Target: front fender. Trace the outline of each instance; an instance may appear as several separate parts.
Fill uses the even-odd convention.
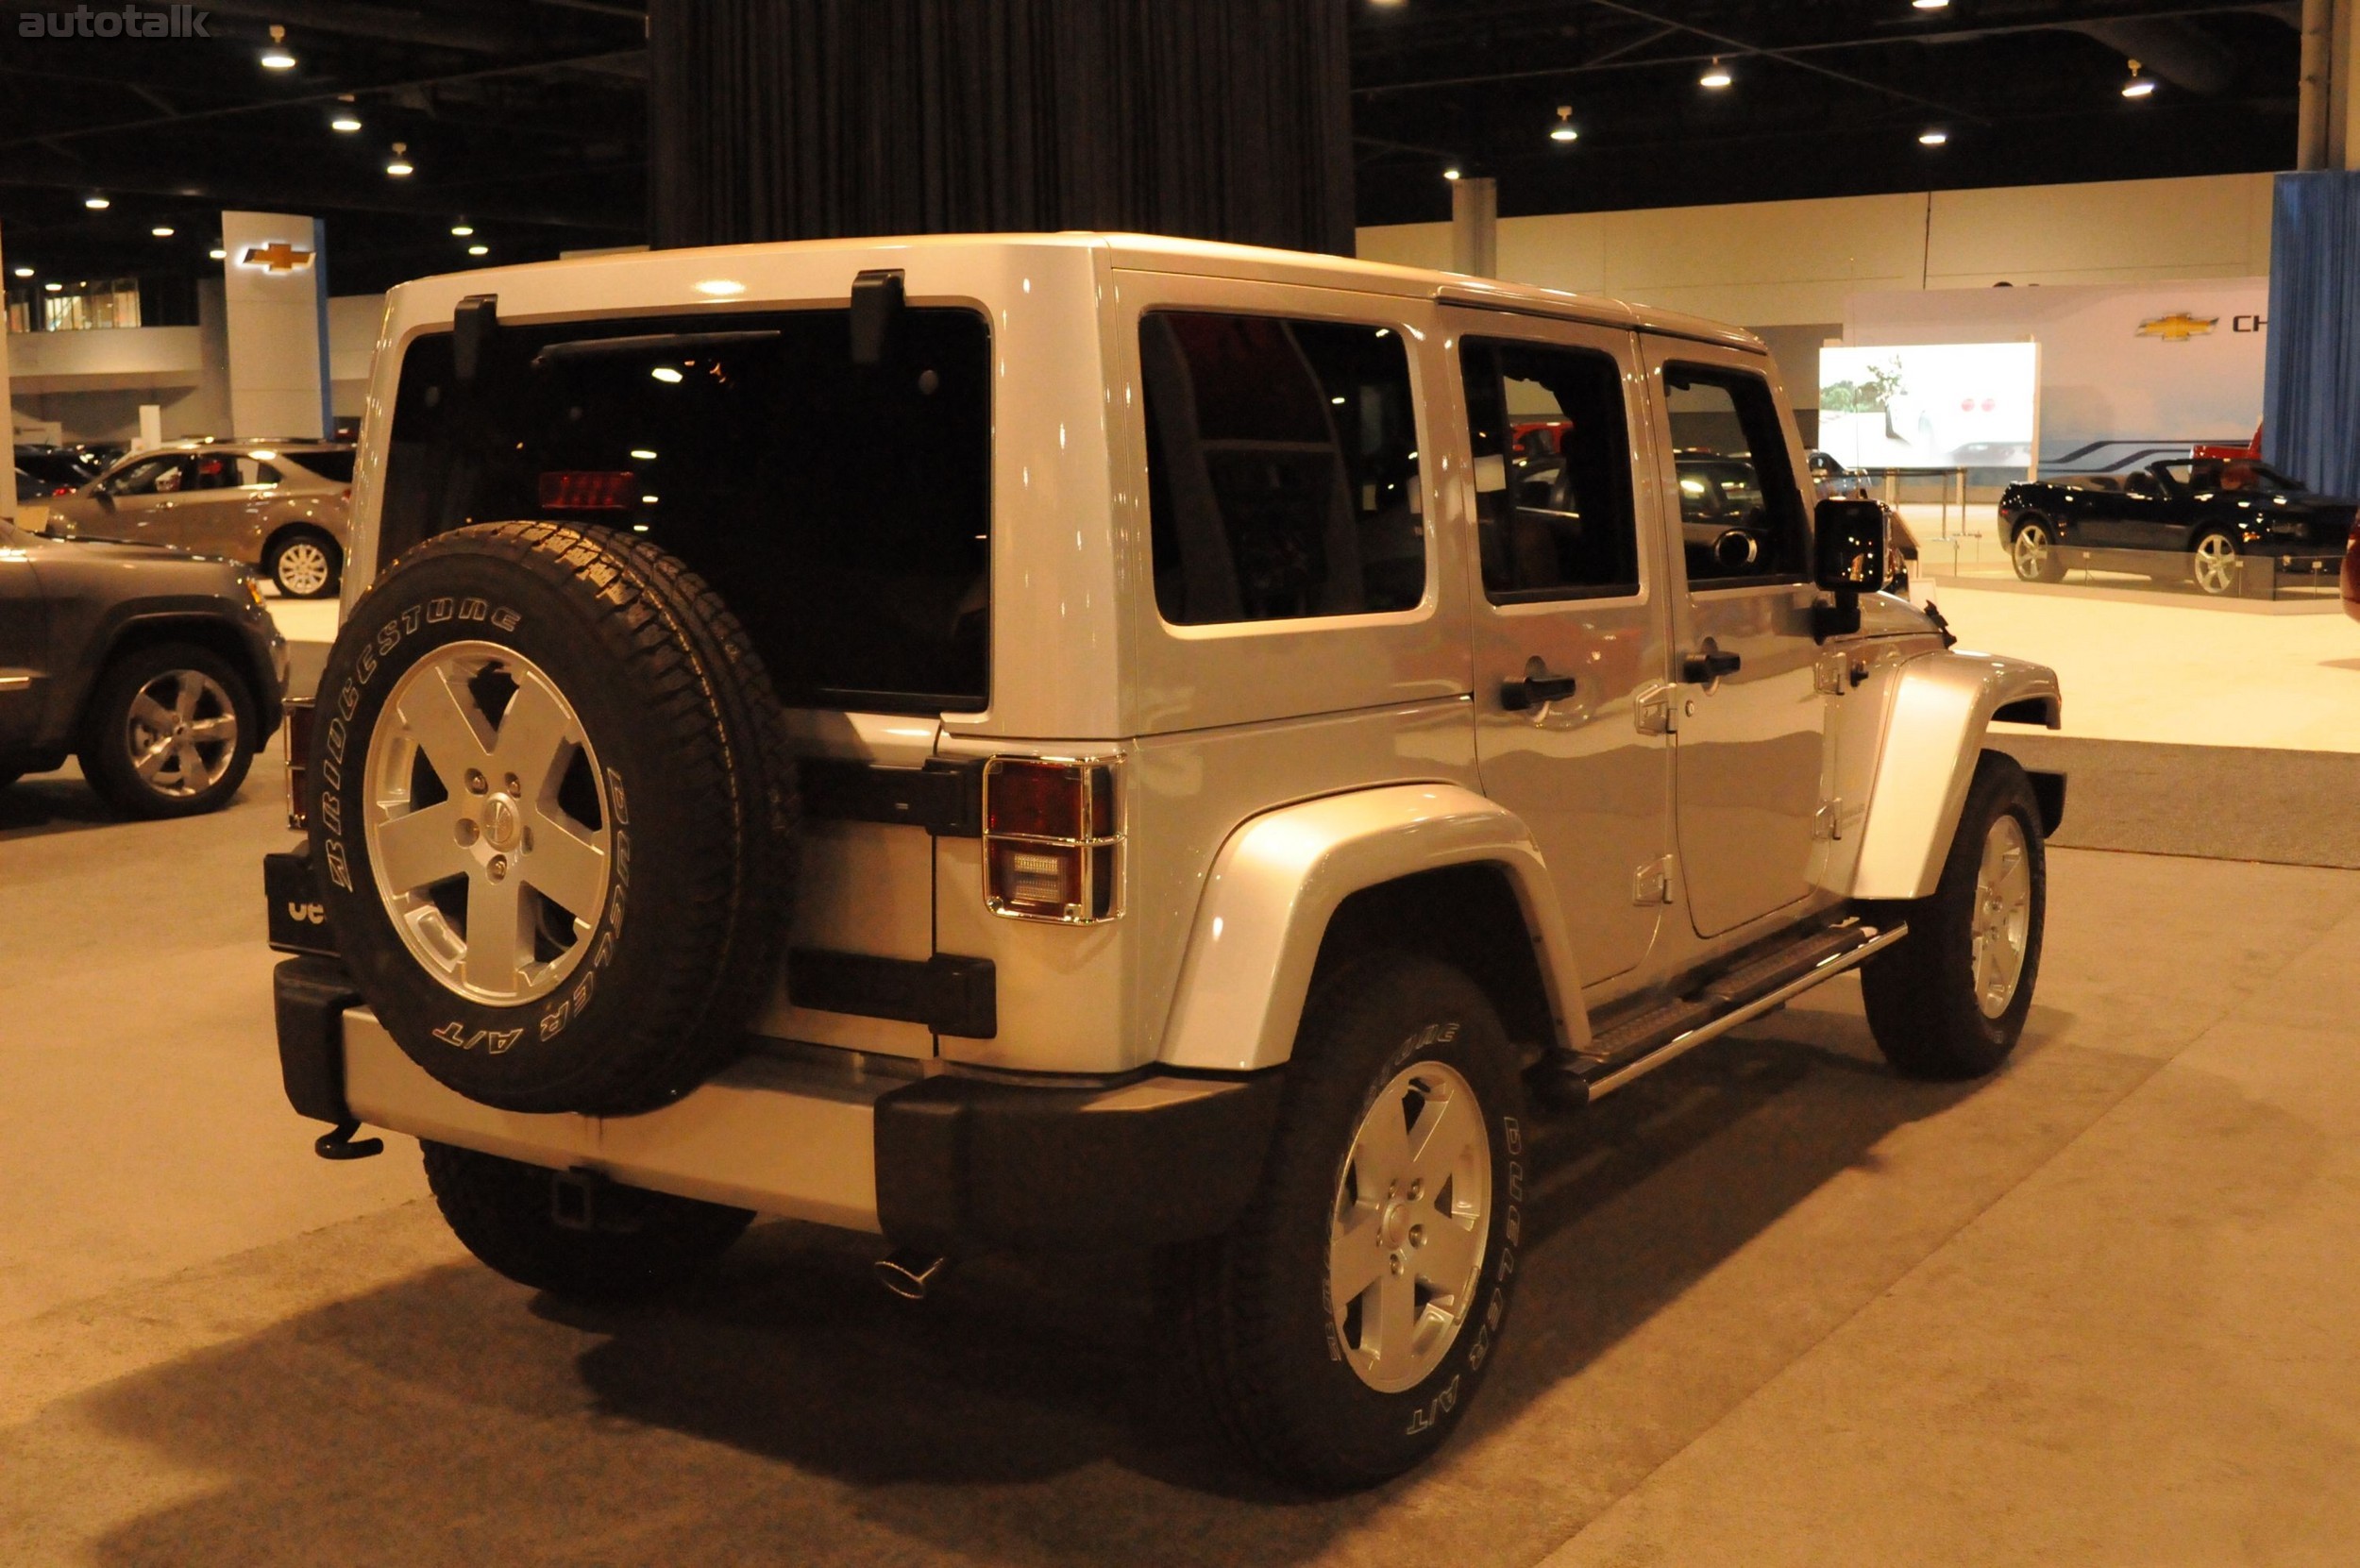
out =
[[[1535,942],[1553,1008],[1579,1046],[1588,1043],[1577,970],[1544,862],[1521,818],[1493,801],[1456,784],[1412,784],[1357,791],[1284,807],[1252,818],[1236,830],[1218,853],[1202,897],[1160,1054],[1167,1066],[1213,1071],[1252,1071],[1277,1065],[1290,1058],[1319,950],[1332,916],[1350,895],[1417,873],[1470,864],[1497,863],[1509,878]]]
[[[1952,839],[1990,722],[2000,709],[2055,730],[2061,725],[2062,697],[2055,673],[2046,666],[1997,655],[1955,650],[1924,654],[1901,666],[1886,720],[1850,893],[1857,900],[1911,900],[1932,894]]]

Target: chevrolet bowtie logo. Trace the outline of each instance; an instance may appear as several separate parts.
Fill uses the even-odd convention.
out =
[[[2197,335],[2209,334],[2215,329],[2218,317],[2198,317],[2183,312],[2144,321],[2137,329],[2137,335],[2154,337],[2168,342],[2184,342]]]
[[[314,251],[296,247],[283,241],[274,241],[262,245],[248,246],[242,259],[244,264],[261,266],[272,272],[285,272],[309,267],[314,260]]]

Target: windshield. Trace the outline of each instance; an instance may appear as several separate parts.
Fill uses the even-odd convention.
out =
[[[898,345],[878,366],[851,362],[849,310],[646,318],[498,329],[474,388],[454,381],[450,333],[421,336],[405,354],[387,458],[379,557],[389,561],[411,543],[469,521],[550,517],[641,534],[680,557],[719,590],[750,632],[784,699],[796,705],[893,712],[981,711],[988,702],[990,348],[987,320],[970,310],[909,308],[897,325]]]

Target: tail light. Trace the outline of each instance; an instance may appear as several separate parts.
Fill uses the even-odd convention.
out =
[[[54,488],[48,493],[52,497],[61,497],[72,496],[77,493],[76,487],[70,485],[61,485]]]
[[[1121,845],[1114,762],[1105,760],[993,758],[985,767],[983,796],[986,905],[997,915],[1073,924],[1096,923],[1120,914]]]
[[[629,508],[636,492],[636,475],[632,471],[544,471],[538,475],[538,499],[541,509],[552,511],[619,510]]]
[[[308,826],[305,801],[312,744],[317,714],[315,702],[310,699],[287,699],[283,704],[282,743],[284,750],[289,828],[301,833]]]

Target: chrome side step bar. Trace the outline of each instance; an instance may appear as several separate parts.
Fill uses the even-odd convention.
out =
[[[1595,1039],[1589,1054],[1563,1054],[1537,1068],[1535,1087],[1551,1102],[1570,1108],[1594,1101],[1864,961],[1909,934],[1905,922],[1880,929],[1851,920],[1817,932],[1708,978],[1689,996],[1648,1008],[1618,1023]]]

